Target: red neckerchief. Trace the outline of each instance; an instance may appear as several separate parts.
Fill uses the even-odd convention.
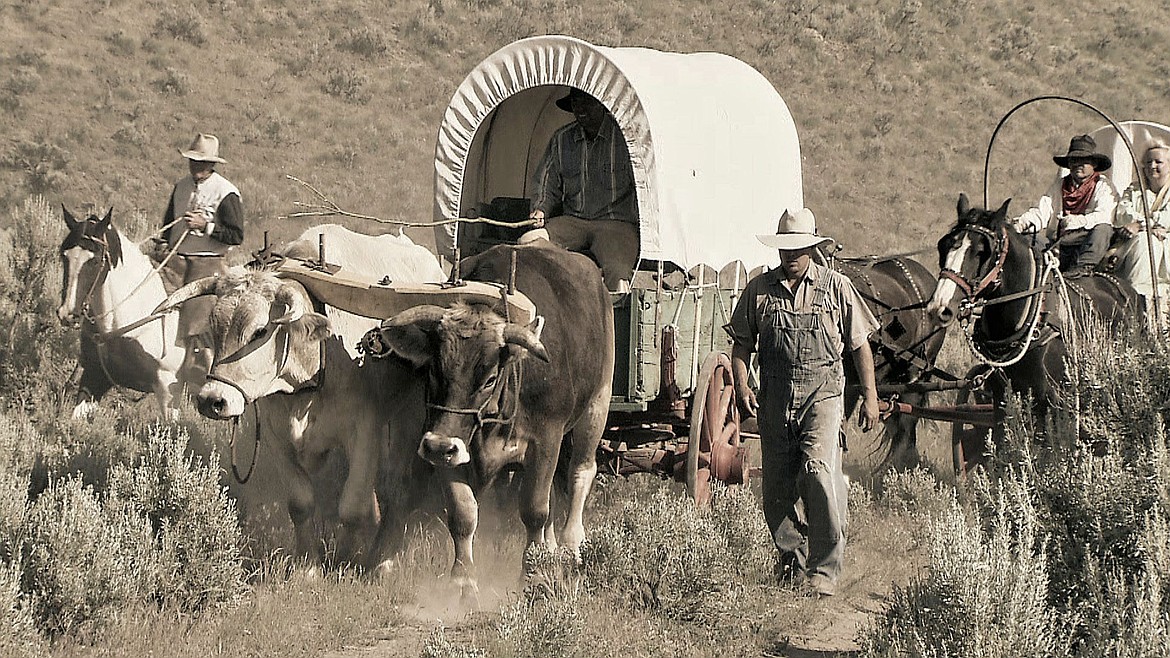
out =
[[[1071,173],[1062,180],[1062,199],[1064,215],[1080,215],[1084,214],[1092,199],[1100,176],[1099,172],[1095,172],[1078,186],[1075,182]]]

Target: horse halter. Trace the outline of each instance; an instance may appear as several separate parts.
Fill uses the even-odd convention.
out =
[[[976,233],[985,238],[995,254],[994,264],[984,276],[977,281],[967,277],[961,272],[945,267],[940,269],[940,278],[946,278],[955,283],[964,293],[964,300],[969,302],[973,301],[985,291],[1001,283],[1000,278],[1009,250],[1009,244],[1006,227],[1001,226],[998,232],[979,225],[971,224],[957,227],[952,233]]]
[[[80,307],[79,316],[95,325],[95,328],[99,318],[109,313],[108,311],[100,316],[94,316],[91,312],[92,300],[94,295],[112,269],[113,265],[108,243],[103,236],[92,236],[85,233],[84,237],[100,247],[100,252],[98,256],[101,260],[97,273],[95,274],[86,294],[82,299],[79,305]],[[88,225],[96,223],[87,220]]]

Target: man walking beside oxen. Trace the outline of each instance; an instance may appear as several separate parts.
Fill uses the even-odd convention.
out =
[[[736,393],[749,415],[759,416],[763,475],[763,507],[769,530],[780,553],[780,575],[823,596],[833,596],[842,570],[847,506],[847,485],[842,470],[841,426],[844,415],[844,349],[851,350],[863,391],[859,423],[865,432],[875,427],[879,416],[872,354],[867,337],[880,326],[848,278],[811,260],[816,247],[833,239],[817,235],[814,214],[806,208],[793,213],[786,210],[780,220],[777,235],[757,236],[763,244],[778,249],[782,265],[749,281],[726,329],[734,341],[732,359]],[[760,396],[748,386],[748,366],[753,352],[759,352]]]

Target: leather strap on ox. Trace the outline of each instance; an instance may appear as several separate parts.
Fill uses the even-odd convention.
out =
[[[508,425],[507,441],[510,445],[514,437],[515,425],[514,420],[519,408],[519,398],[523,377],[522,359],[512,358],[506,367],[506,371],[498,377],[492,392],[478,408],[469,408],[451,407],[428,402],[426,406],[430,410],[461,415],[473,416],[476,426],[467,441],[469,446],[482,431],[485,425]],[[497,410],[494,414],[485,412],[494,401]],[[505,405],[505,396],[510,404]]]

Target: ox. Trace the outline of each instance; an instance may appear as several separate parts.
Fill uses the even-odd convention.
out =
[[[150,311],[166,297],[163,280],[147,256],[113,224],[112,207],[101,220],[94,215],[79,221],[63,206],[64,221],[69,231],[58,249],[64,271],[61,303],[57,311],[58,318],[65,325],[81,325],[77,406],[73,412],[74,417],[83,416],[114,384],[154,395],[161,414],[166,418],[180,385],[178,374],[186,351],[177,337],[177,314],[151,315]]]
[[[337,541],[337,559],[367,568],[375,565],[387,543],[401,530],[401,514],[421,487],[411,485],[429,467],[418,459],[389,463],[390,446],[400,435],[413,446],[425,416],[422,385],[410,368],[397,362],[359,362],[352,353],[364,332],[377,325],[377,321],[330,309],[330,318],[313,310],[315,301],[302,285],[269,272],[233,270],[228,275],[194,281],[174,293],[165,304],[171,308],[199,295],[212,294],[217,297],[210,319],[210,331],[216,360],[196,397],[200,413],[212,419],[239,419],[249,404],[256,404],[258,429],[288,488],[287,509],[295,528],[297,552],[318,563],[321,556],[312,521],[320,506],[311,476],[321,469],[330,450],[342,450],[349,465],[336,510],[340,524]],[[363,237],[334,224],[311,229],[285,253],[314,253],[318,234],[325,233],[331,260],[356,271],[383,273],[397,281],[441,281],[444,276],[434,256],[404,236]]]
[[[485,305],[457,304],[449,308],[427,305],[407,309],[382,324],[381,339],[393,354],[427,371],[429,417],[416,452],[435,467],[446,498],[447,520],[456,553],[451,575],[467,595],[476,592],[472,546],[478,522],[477,495],[505,469],[522,468],[520,511],[529,544],[557,545],[550,518],[551,483],[565,444],[570,495],[569,508],[561,540],[575,553],[584,539],[583,509],[596,472],[596,452],[608,413],[614,362],[614,333],[611,303],[598,269],[585,257],[542,241],[517,247],[498,246],[462,262],[462,270],[469,280],[509,283],[514,253],[516,288],[532,300],[541,316],[531,327],[512,323]]]

